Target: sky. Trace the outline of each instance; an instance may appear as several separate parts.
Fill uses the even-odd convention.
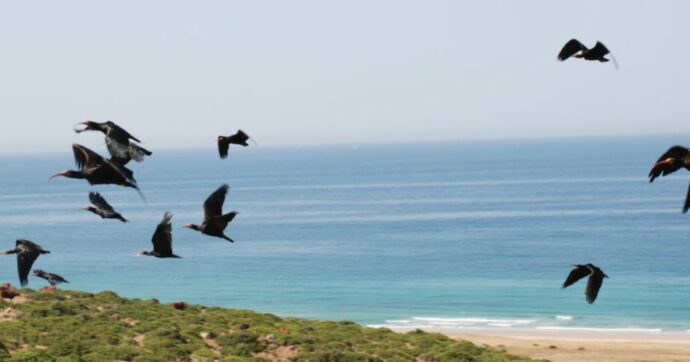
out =
[[[71,128],[80,120],[115,121],[153,150],[215,147],[215,137],[243,129],[262,145],[359,144],[373,142],[391,142],[645,134],[690,134],[690,49],[688,45],[690,6],[689,1],[497,1],[424,1],[388,0],[306,1],[258,0],[254,1],[39,1],[2,3],[0,13],[0,153],[70,151],[70,144],[94,142],[96,135],[75,134]],[[572,59],[562,63],[555,61],[560,48],[573,36],[591,47],[599,39],[612,51],[621,66]]]

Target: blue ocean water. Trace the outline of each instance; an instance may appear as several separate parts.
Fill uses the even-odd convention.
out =
[[[33,267],[60,274],[71,282],[66,288],[91,291],[112,290],[123,296],[253,309],[285,316],[353,320],[364,324],[430,328],[587,328],[686,331],[690,329],[690,215],[680,214],[690,175],[684,170],[649,184],[646,175],[654,160],[671,145],[685,141],[678,137],[641,137],[373,145],[291,148],[269,147],[232,148],[229,160],[219,160],[214,145],[203,151],[156,151],[147,161],[131,166],[148,201],[144,203],[134,191],[114,186],[89,187],[85,180],[47,179],[50,175],[74,165],[69,144],[61,154],[0,157],[0,249],[11,249],[16,238],[29,238],[52,252],[39,258]],[[203,199],[224,182],[231,186],[225,207],[240,213],[227,230],[234,244],[183,228],[183,224],[201,222]],[[598,264],[609,275],[595,304],[589,306],[584,299],[585,280],[563,291],[560,287],[573,262]],[[138,251],[151,249],[150,238],[164,211],[173,211],[174,250],[184,259],[169,260],[135,256]],[[124,224],[82,211],[89,190],[99,190],[131,223]],[[0,256],[0,280],[18,284],[14,256]],[[46,282],[32,276],[29,287],[40,288]],[[105,154],[103,144],[86,144]]]

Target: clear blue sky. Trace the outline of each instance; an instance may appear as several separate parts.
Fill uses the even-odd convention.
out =
[[[66,150],[73,142],[95,145],[102,136],[73,134],[72,125],[85,119],[117,121],[153,149],[213,147],[215,137],[242,128],[264,145],[291,145],[498,138],[690,132],[690,21],[690,1],[352,1],[258,1],[20,1],[3,3],[0,14],[0,153]],[[572,60],[559,64],[555,58],[562,45],[573,36],[590,45],[601,39],[614,53],[621,66]]]

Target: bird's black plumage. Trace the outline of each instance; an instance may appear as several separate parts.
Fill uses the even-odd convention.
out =
[[[220,157],[224,159],[228,156],[229,148],[230,144],[234,144],[241,145],[245,147],[249,145],[247,142],[250,138],[246,133],[239,129],[234,135],[228,136],[219,136],[217,140],[219,153]]]
[[[138,139],[112,121],[108,121],[100,123],[91,121],[80,122],[86,127],[82,129],[74,129],[78,133],[89,130],[99,131],[105,134],[106,145],[111,156],[111,160],[123,165],[127,163],[132,159],[138,162],[142,162],[145,156],[150,156],[152,152],[131,141],[141,142]]]
[[[33,275],[47,280],[51,286],[54,286],[60,283],[70,283],[62,277],[58,275],[53,273],[49,273],[39,269],[35,269],[33,272]]]
[[[607,48],[603,43],[598,41],[592,49],[588,48],[576,39],[571,39],[562,48],[557,57],[558,61],[564,61],[570,57],[581,58],[592,61],[607,62],[610,60],[604,57],[611,52]],[[614,64],[617,66],[614,60]]]
[[[79,170],[65,170],[50,177],[51,179],[60,176],[79,179],[86,179],[91,185],[104,184],[114,184],[126,187],[130,187],[140,191],[133,176],[133,172],[124,166],[104,158],[85,146],[73,144],[73,151],[76,164]]]
[[[572,269],[562,287],[565,288],[573,284],[583,278],[591,274],[591,270],[586,265],[578,264],[573,266],[575,267]]]
[[[589,276],[587,285],[585,291],[586,301],[591,304],[596,300],[600,289],[603,283],[603,279],[608,277],[600,268],[590,263],[591,264],[579,264],[573,265],[573,268],[563,284],[563,289],[575,283],[579,280],[587,276]]]
[[[39,255],[49,253],[49,251],[45,250],[39,245],[28,240],[22,239],[16,240],[15,249],[4,251],[3,254],[17,254],[17,266],[20,283],[22,287],[28,286],[28,276],[33,264]]]
[[[128,222],[120,213],[116,212],[112,206],[104,199],[100,193],[96,192],[89,192],[89,201],[96,207],[90,206],[82,208],[99,216],[104,219],[117,219],[123,222]]]
[[[154,256],[160,258],[181,258],[174,254],[172,248],[172,230],[171,223],[172,213],[166,211],[161,221],[157,226],[151,239],[153,246],[153,251],[144,251],[139,254],[141,255]]]
[[[229,188],[228,184],[224,184],[211,194],[204,202],[204,220],[201,225],[189,224],[184,226],[201,232],[204,234],[221,238],[233,242],[233,240],[224,234],[224,231],[229,223],[230,223],[238,213],[234,211],[226,214],[222,214],[222,207]]]
[[[659,158],[652,167],[648,175],[650,183],[660,176],[665,176],[683,168],[690,171],[690,149],[683,146],[675,145],[670,148],[663,154]],[[689,186],[682,212],[685,213],[690,209],[690,186]]]

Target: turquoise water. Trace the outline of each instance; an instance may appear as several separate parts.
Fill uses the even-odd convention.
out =
[[[373,325],[457,328],[589,328],[687,331],[690,327],[690,216],[680,212],[690,176],[684,171],[649,184],[646,175],[652,163],[668,146],[685,141],[681,138],[652,137],[385,145],[373,145],[291,148],[257,147],[232,150],[229,160],[219,160],[213,144],[205,151],[156,151],[145,163],[131,165],[148,202],[144,203],[134,191],[113,186],[89,187],[85,181],[63,179],[47,180],[51,174],[73,165],[69,144],[61,154],[0,157],[0,249],[12,249],[16,237],[34,240],[53,253],[41,256],[33,267],[60,274],[71,282],[67,287],[87,291],[113,290],[124,296],[247,308],[278,314],[325,319],[346,319]],[[240,211],[228,230],[235,244],[194,232],[180,225],[201,222],[203,200],[225,181],[231,186],[225,209]],[[595,305],[584,302],[585,280],[564,291],[560,287],[572,263],[597,264],[609,275]],[[134,255],[141,250],[151,250],[150,236],[166,210],[173,211],[174,250],[184,259],[164,260]],[[87,204],[87,192],[98,189],[131,223],[103,220],[78,208]],[[0,280],[18,284],[14,256],[0,256]],[[45,281],[31,277],[30,288],[43,287]],[[94,144],[95,149],[105,154],[104,145]]]

